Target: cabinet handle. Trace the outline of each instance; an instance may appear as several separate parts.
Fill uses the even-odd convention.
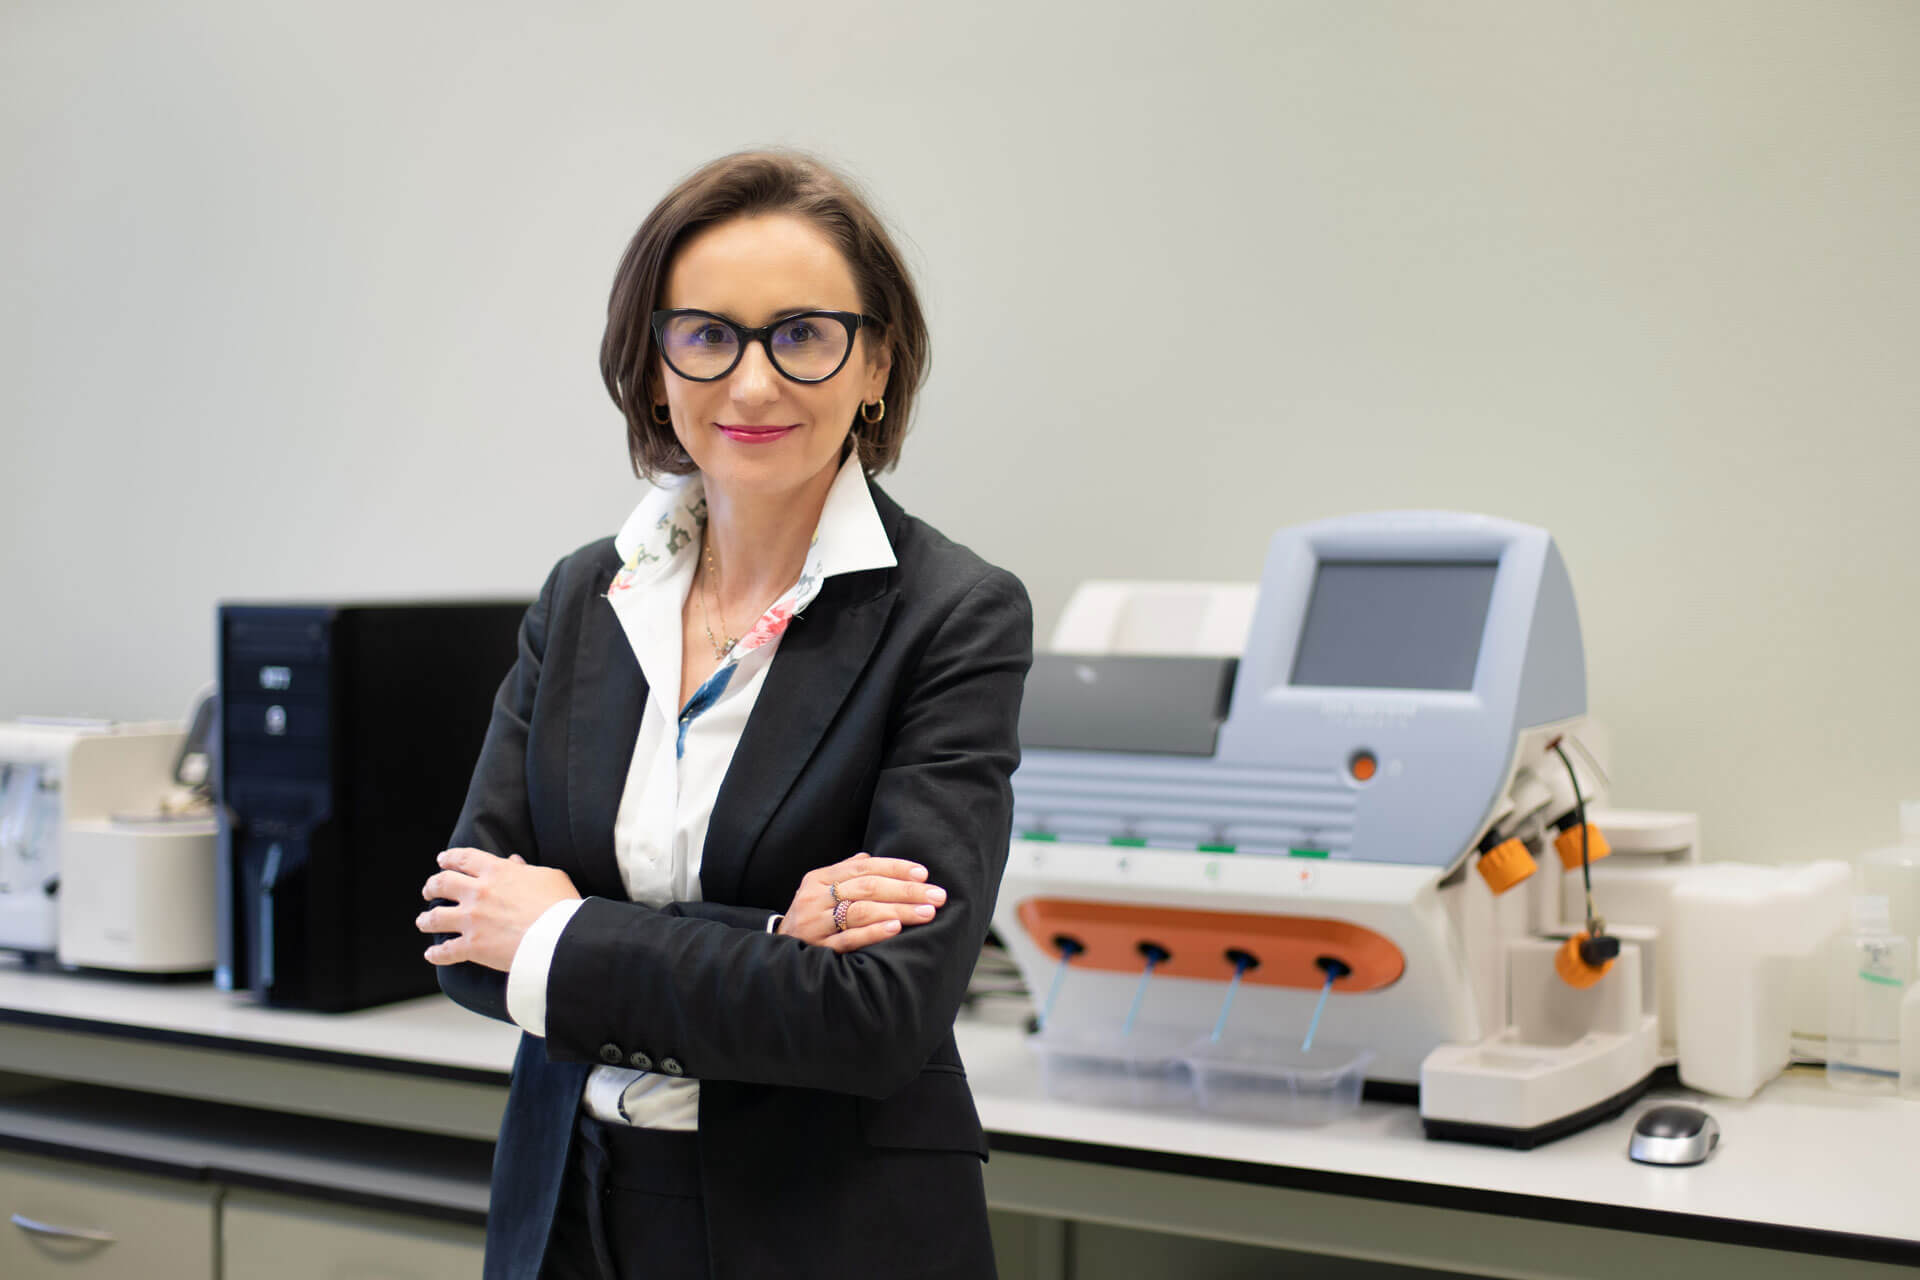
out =
[[[110,1232],[86,1229],[61,1227],[30,1219],[19,1213],[15,1213],[10,1216],[12,1224],[28,1233],[63,1239],[79,1240],[107,1244],[116,1242],[116,1237]]]

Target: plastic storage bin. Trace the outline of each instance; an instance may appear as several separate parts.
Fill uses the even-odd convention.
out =
[[[1325,1124],[1353,1112],[1359,1106],[1367,1068],[1374,1057],[1372,1051],[1325,1042],[1303,1052],[1299,1040],[1249,1034],[1224,1036],[1218,1043],[1206,1038],[1190,1046],[1188,1056],[1202,1109],[1214,1115],[1299,1126]]]
[[[1027,1039],[1028,1046],[1040,1060],[1043,1090],[1056,1099],[1073,1102],[1167,1108],[1191,1107],[1194,1102],[1193,1077],[1185,1057],[1186,1036],[1153,1026],[1136,1026],[1131,1035],[1122,1035],[1120,1027],[1061,1027],[1051,1024]]]

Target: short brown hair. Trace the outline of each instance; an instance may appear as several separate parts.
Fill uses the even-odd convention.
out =
[[[891,362],[882,421],[869,424],[856,412],[851,430],[863,469],[871,475],[897,463],[917,392],[930,361],[929,337],[914,285],[887,229],[854,184],[818,160],[794,151],[741,152],[714,160],[685,178],[652,209],[626,248],[612,287],[600,367],[607,389],[626,420],[630,455],[637,476],[687,475],[696,467],[671,430],[651,417],[658,355],[650,324],[674,253],[693,233],[732,218],[785,212],[807,218],[834,242],[851,268],[862,311],[874,322],[863,330],[889,345]]]

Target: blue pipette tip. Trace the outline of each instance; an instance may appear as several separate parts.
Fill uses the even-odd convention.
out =
[[[1326,1005],[1328,998],[1337,976],[1329,970],[1325,983],[1322,988],[1314,1013],[1302,1045],[1303,1053],[1311,1050],[1313,1040]]]
[[[1156,965],[1167,954],[1156,947],[1150,948],[1142,947],[1146,958],[1146,965],[1139,982],[1128,1014],[1124,1024],[1122,1033],[1123,1037],[1131,1035],[1146,992],[1147,986]]]
[[[1061,989],[1067,969],[1072,960],[1084,948],[1068,939],[1061,939],[1058,944],[1061,953],[1061,957],[1047,997],[1037,1019],[1043,1029],[1050,1018],[1052,1009]]]
[[[1248,957],[1242,956],[1235,961],[1235,971],[1222,1007],[1212,1031],[1210,1038],[1210,1043],[1218,1043],[1221,1038],[1234,998],[1244,974],[1250,966]]]

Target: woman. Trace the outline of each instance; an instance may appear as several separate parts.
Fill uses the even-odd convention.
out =
[[[618,534],[560,560],[523,623],[519,660],[501,688],[466,805],[418,922],[450,997],[524,1029],[495,1158],[486,1276],[992,1276],[980,1166],[986,1150],[951,1028],[988,925],[1007,850],[1020,689],[1031,657],[1031,607],[1019,581],[905,513],[867,477],[894,464],[928,355],[927,336],[910,278],[880,221],[844,181],[811,159],[777,153],[727,156],[690,176],[649,215],[625,253],[612,294],[601,363],[639,474],[660,481]]]

